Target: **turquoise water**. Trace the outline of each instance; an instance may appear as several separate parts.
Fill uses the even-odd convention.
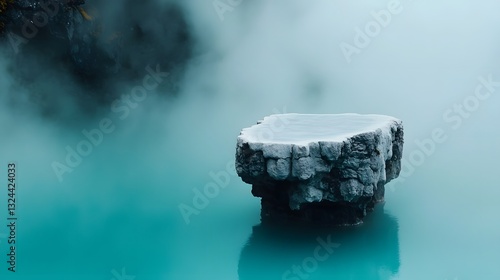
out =
[[[427,3],[419,1],[403,2],[405,10],[348,64],[339,47],[340,42],[352,42],[356,26],[363,27],[371,18],[370,12],[387,6],[386,0],[353,5],[338,1],[291,2],[289,7],[279,1],[261,2],[237,8],[221,22],[209,2],[204,6],[186,5],[201,46],[212,51],[201,63],[190,66],[178,98],[168,99],[152,94],[123,121],[107,107],[92,116],[42,118],[36,111],[16,108],[5,101],[9,94],[23,95],[8,79],[7,67],[2,66],[0,128],[0,279],[114,279],[118,280],[201,279],[418,279],[500,279],[499,164],[500,155],[498,122],[500,101],[496,84],[488,97],[473,99],[482,79],[500,80],[498,52],[500,41],[494,27],[499,25],[498,4],[492,1]],[[401,177],[387,186],[386,200],[360,227],[337,229],[276,228],[259,225],[260,202],[234,173],[233,164],[237,134],[268,114],[286,112],[309,113],[369,113],[390,115],[402,119],[405,127],[404,167]],[[116,126],[72,171],[64,174],[61,182],[52,167],[54,161],[65,162],[67,145],[74,148],[85,138],[80,131],[96,129],[103,116],[110,118]],[[16,273],[7,270],[7,165],[11,161],[16,163],[17,184]],[[195,208],[193,200],[207,185],[218,186],[206,201],[196,201],[203,206]],[[179,210],[182,205],[193,207],[188,218]],[[467,108],[465,113],[457,113],[455,103]],[[321,246],[329,240],[335,245]]]
[[[494,163],[499,153],[491,139],[498,139],[494,131],[482,131],[483,138],[476,137],[482,128],[468,126],[463,134],[436,148],[435,153],[402,182],[398,181],[388,186],[385,204],[378,207],[360,227],[340,229],[326,229],[276,228],[259,225],[259,200],[250,195],[250,187],[225,168],[232,160],[233,150],[232,132],[217,137],[220,143],[208,139],[206,148],[209,159],[197,161],[201,153],[186,153],[177,141],[168,142],[169,137],[152,139],[154,131],[147,127],[138,128],[126,138],[120,133],[107,139],[70,174],[66,174],[63,182],[59,183],[50,166],[51,161],[60,159],[58,146],[44,141],[51,136],[33,127],[39,138],[25,139],[14,149],[3,153],[16,161],[18,168],[18,228],[17,271],[14,278],[3,261],[0,272],[4,279],[109,279],[130,275],[143,279],[281,279],[286,271],[303,264],[305,259],[313,257],[319,238],[338,244],[331,253],[319,252],[327,260],[307,263],[307,279],[477,279],[495,279],[499,274],[500,242],[497,237],[500,233],[497,216],[500,207],[496,201],[500,191],[495,184],[497,167]],[[211,172],[224,175],[230,182],[196,215],[191,215],[187,225],[179,210],[179,204],[193,205],[194,189],[202,190],[205,185],[216,181],[210,176]],[[19,127],[11,130],[16,136],[31,132]],[[4,257],[6,250],[5,238],[0,245]],[[407,138],[409,151],[416,146]],[[472,142],[479,144],[477,149],[468,148]],[[6,207],[4,198],[0,207]],[[190,132],[194,137],[199,132]],[[42,144],[47,150],[39,149]]]

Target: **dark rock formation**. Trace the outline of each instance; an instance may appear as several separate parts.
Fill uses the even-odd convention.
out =
[[[182,10],[175,0],[163,2],[151,0],[139,1],[127,0],[123,1],[71,0],[0,0],[0,11],[1,35],[5,50],[12,52],[12,76],[19,80],[19,83],[28,87],[42,71],[53,72],[60,80],[69,75],[88,97],[106,102],[115,99],[116,85],[140,80],[146,74],[145,69],[147,65],[161,65],[161,70],[170,72],[172,79],[180,77],[183,65],[191,56],[192,39]],[[64,94],[75,94],[73,91]],[[54,98],[52,95],[43,98]]]
[[[247,183],[252,184],[252,195],[261,198],[262,210],[261,215],[262,221],[311,221],[332,224],[359,224],[362,219],[376,204],[384,199],[384,185],[399,175],[403,148],[403,131],[402,122],[394,118],[385,116],[348,114],[340,115],[312,115],[286,114],[267,117],[257,125],[243,130],[238,139],[236,158],[236,169],[239,176]],[[276,126],[279,121],[283,126]]]

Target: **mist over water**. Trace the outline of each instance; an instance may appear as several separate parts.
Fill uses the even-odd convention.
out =
[[[500,24],[497,2],[444,1],[439,3],[400,1],[400,10],[381,31],[347,60],[340,46],[342,42],[355,46],[356,28],[363,30],[374,18],[373,13],[388,9],[389,1],[251,1],[244,1],[219,17],[211,1],[159,1],[88,2],[89,12],[98,11],[103,25],[101,39],[118,30],[126,35],[122,55],[128,60],[126,75],[111,75],[92,87],[77,79],[73,71],[61,71],[57,57],[29,51],[26,57],[14,55],[8,43],[2,47],[0,59],[0,182],[7,182],[7,162],[17,163],[18,272],[14,275],[6,270],[6,227],[0,227],[0,275],[6,279],[118,279],[123,269],[138,279],[282,279],[284,273],[313,254],[318,237],[334,236],[340,245],[307,279],[498,279],[500,253],[499,190],[497,181],[500,133],[496,127],[500,103],[500,55],[500,37],[494,28]],[[259,226],[260,202],[228,166],[233,162],[238,131],[272,113],[367,113],[391,115],[404,121],[405,135],[403,176],[387,186],[385,204],[377,209],[366,224],[347,233],[332,229],[293,234]],[[81,131],[99,129],[103,119],[109,119],[114,128],[74,167],[59,179],[52,163],[67,164],[68,148],[75,150],[86,137]],[[205,208],[189,217],[189,225],[179,211],[179,204],[192,205],[196,191],[215,180],[211,174],[227,174],[228,182]],[[149,67],[172,74],[132,106],[120,99],[142,84]],[[163,35],[173,17],[183,18],[186,42]],[[0,199],[0,220],[6,221],[6,199]],[[144,34],[136,38],[125,31],[138,25]],[[24,48],[29,49],[38,47],[36,38]],[[116,110],[116,106],[126,106],[128,113]],[[157,46],[141,53],[145,45]],[[483,96],[476,96],[478,85]]]

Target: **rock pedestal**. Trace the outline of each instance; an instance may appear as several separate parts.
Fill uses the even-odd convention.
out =
[[[237,140],[236,159],[236,169],[239,176],[247,183],[252,185],[252,195],[261,198],[262,209],[261,214],[262,221],[297,221],[316,222],[340,225],[351,225],[361,223],[364,216],[373,208],[375,204],[384,200],[384,184],[400,175],[403,146],[403,127],[401,121],[392,117],[380,115],[340,114],[315,115],[309,114],[279,114],[266,117],[256,125],[243,129]]]

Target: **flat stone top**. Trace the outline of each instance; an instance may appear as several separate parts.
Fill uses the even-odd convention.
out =
[[[309,143],[322,141],[329,142],[341,142],[351,137],[362,133],[371,132],[380,129],[390,133],[391,126],[396,122],[401,123],[399,119],[390,116],[370,114],[364,115],[351,113],[343,114],[303,114],[292,113],[288,114],[278,114],[267,116],[257,124],[242,130],[238,141],[253,143],[293,144],[306,145]]]

